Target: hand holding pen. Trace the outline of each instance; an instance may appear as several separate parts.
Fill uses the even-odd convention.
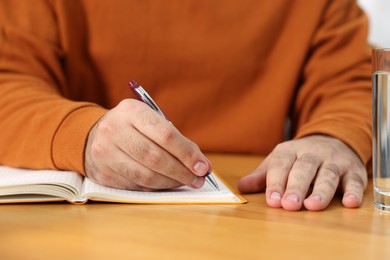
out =
[[[107,112],[93,127],[89,132],[84,153],[84,159],[85,173],[88,177],[96,182],[106,186],[123,189],[148,191],[174,188],[185,185],[195,188],[203,187],[205,180],[204,176],[211,170],[211,164],[195,143],[184,136],[169,122],[148,105],[135,99],[125,99],[112,109]]]
[[[128,82],[131,89],[138,98],[141,101],[145,103],[167,120],[169,121],[169,120],[158,106],[151,97],[139,84],[134,81]],[[212,176],[210,172],[207,172],[205,176],[205,180],[212,186],[218,190],[219,190],[219,186],[215,180]]]

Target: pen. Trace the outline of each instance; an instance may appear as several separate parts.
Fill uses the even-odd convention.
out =
[[[139,84],[132,80],[132,81],[128,82],[131,89],[138,98],[141,101],[147,104],[148,105],[162,116],[167,120],[170,122],[169,120],[162,111],[157,105],[151,97]],[[205,180],[213,187],[219,190],[219,187],[217,183],[209,171],[205,176]]]

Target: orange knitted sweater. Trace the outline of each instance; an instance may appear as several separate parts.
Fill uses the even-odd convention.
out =
[[[149,92],[174,124],[183,134],[197,143],[204,152],[217,152],[266,154],[284,140],[286,119],[290,117],[292,124],[292,137],[296,138],[315,133],[331,135],[340,138],[354,149],[366,164],[371,159],[371,94],[369,49],[366,44],[367,19],[354,1],[303,0],[299,1],[275,0],[271,1],[245,0],[210,1],[206,0],[136,1],[120,0],[112,1],[72,0],[3,0],[0,4],[0,164],[40,169],[45,168],[74,170],[83,173],[84,149],[89,130],[106,111],[125,98],[134,98],[127,87],[128,80],[136,80]]]

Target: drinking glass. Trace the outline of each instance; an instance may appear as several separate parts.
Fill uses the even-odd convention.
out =
[[[390,48],[378,48],[372,50],[372,75],[373,93],[372,97],[373,103],[373,178],[374,200],[375,207],[385,212],[390,212],[390,103]]]

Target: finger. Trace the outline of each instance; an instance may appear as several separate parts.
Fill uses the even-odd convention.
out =
[[[318,171],[317,176],[315,180],[313,190],[311,194],[308,198],[304,200],[304,205],[307,210],[317,211],[325,209],[329,204],[333,197],[337,189],[339,182],[341,174],[341,170],[337,166],[336,164],[332,163],[323,163]]]
[[[153,174],[153,176],[146,174],[146,176],[144,171],[141,176],[134,177],[128,178],[128,173],[124,175],[120,174],[115,170],[109,168],[105,168],[100,171],[96,174],[92,180],[96,182],[105,186],[114,188],[119,189],[129,190],[146,191],[150,191],[164,189],[169,189],[178,187],[182,185],[182,184],[178,182],[161,175],[157,174]],[[131,175],[135,175],[132,172]]]
[[[145,178],[147,178],[149,169],[164,176],[194,188],[199,188],[203,186],[204,182],[204,178],[195,175],[178,160],[159,146],[134,129],[129,129],[124,137],[119,137],[118,144],[121,150],[140,164],[145,166]],[[131,176],[135,178],[141,174],[134,175]],[[126,170],[126,165],[123,165],[124,170]],[[136,170],[140,171],[139,167],[133,170]],[[148,179],[143,181],[149,181]]]
[[[247,175],[240,179],[237,185],[238,190],[242,193],[254,193],[258,192],[263,191],[266,185],[266,179],[267,167],[269,159],[269,155],[253,172],[248,175]]]
[[[112,166],[111,170],[123,177],[123,183],[125,189],[131,189],[147,191],[155,190],[168,189],[174,188],[184,185],[177,181],[162,175],[152,170],[151,170],[135,161],[130,158],[126,158],[126,160],[118,160],[118,163]]]
[[[301,209],[303,201],[314,178],[317,172],[317,170],[320,164],[320,161],[317,156],[311,153],[305,153],[297,158],[290,172],[288,177],[287,186],[281,201],[282,207],[287,210],[292,210],[292,211]]]
[[[342,201],[343,205],[348,208],[355,208],[360,206],[362,202],[363,196],[364,191],[367,185],[367,173],[363,169],[360,173],[354,172],[348,172],[342,179],[343,198]]]
[[[291,168],[296,158],[295,153],[288,150],[276,150],[271,153],[271,157],[268,166],[267,170],[266,191],[266,200],[268,205],[272,207],[281,207],[281,199],[284,193],[287,181],[287,178]]]
[[[206,158],[200,150],[197,145],[182,135],[175,127],[156,112],[144,104],[140,102],[134,110],[132,114],[133,120],[131,120],[132,125],[140,132],[163,148],[175,157],[190,170],[198,176],[202,176],[211,170],[211,164]]]
[[[94,165],[93,170],[89,176],[93,180],[103,185],[116,188],[135,190],[143,190],[164,189],[177,187],[182,185],[180,182],[159,174],[141,165],[126,154],[114,146],[106,145],[104,143],[94,143],[91,147],[91,151],[93,155],[92,165]],[[199,177],[203,181],[202,186],[204,182],[203,178]]]

